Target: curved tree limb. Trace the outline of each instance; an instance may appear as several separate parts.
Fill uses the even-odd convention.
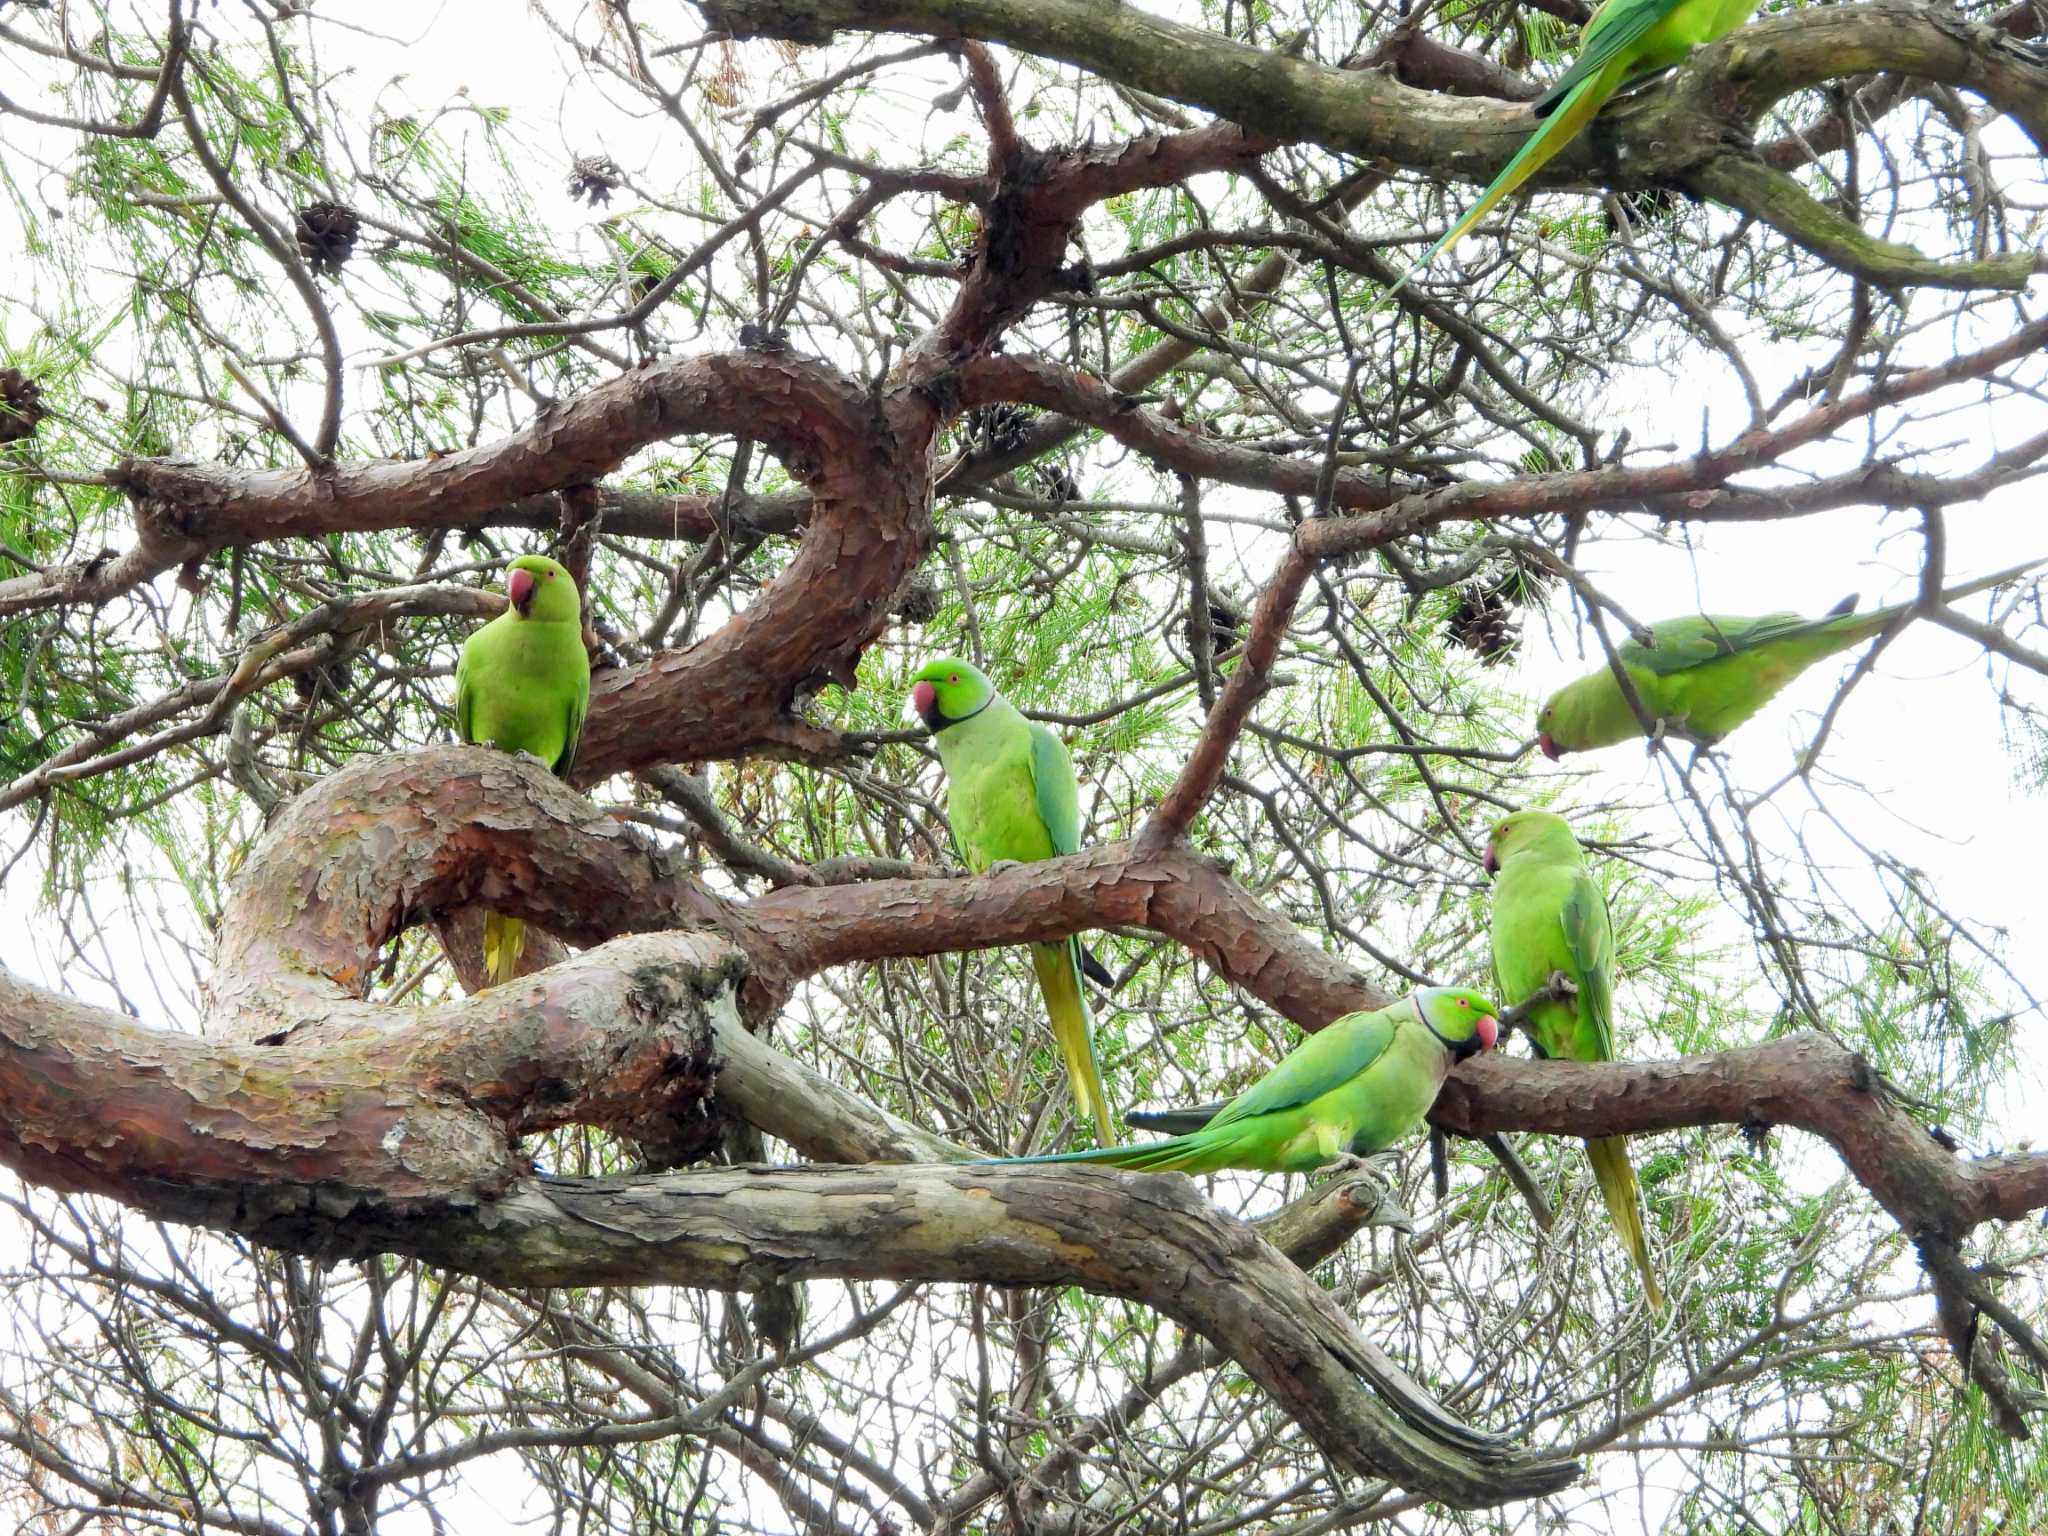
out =
[[[2048,65],[2005,31],[1892,0],[1760,20],[1695,54],[1666,85],[1619,104],[1532,178],[1536,185],[1635,188],[1680,182],[1753,213],[1814,253],[1888,286],[2023,288],[2038,267],[2036,252],[1952,265],[1866,235],[1804,196],[1788,196],[1779,173],[1726,147],[1747,135],[1772,104],[1797,90],[1844,77],[1890,70],[1971,90],[2014,117],[2048,153]],[[709,22],[734,34],[822,42],[838,27],[979,39],[1079,65],[1121,84],[1193,104],[1285,142],[1307,140],[1429,174],[1484,184],[1508,162],[1532,129],[1526,110],[1444,93],[1417,92],[1389,76],[1331,68],[1150,15],[1132,6],[1061,0],[695,0]]]
[[[507,864],[535,863],[586,902],[606,883],[644,912],[707,899],[675,888],[658,855],[530,764],[467,747],[372,761],[321,781],[268,830],[226,915],[207,1037],[154,1029],[0,975],[0,1158],[36,1181],[111,1195],[164,1218],[219,1227],[323,1258],[398,1251],[509,1284],[678,1283],[740,1290],[800,1278],[917,1278],[1025,1285],[1070,1284],[1146,1302],[1211,1337],[1283,1404],[1336,1463],[1472,1506],[1541,1493],[1576,1477],[1576,1464],[1527,1457],[1453,1419],[1353,1327],[1319,1287],[1243,1225],[1216,1212],[1183,1181],[1140,1181],[1118,1200],[1124,1176],[1081,1171],[1062,1188],[1011,1169],[743,1170],[587,1181],[531,1176],[517,1138],[569,1122],[621,1127],[653,1112],[708,1126],[704,1108],[729,1097],[810,1152],[956,1158],[959,1149],[870,1110],[749,1038],[738,1022],[741,953],[711,932],[652,934],[613,940],[534,977],[429,1013],[363,1002],[378,939]],[[1294,1220],[1286,1235],[1310,1249],[1355,1220],[1327,1200]],[[415,795],[416,777],[463,766],[452,789]],[[556,836],[522,839],[522,811]]]
[[[1174,1181],[1088,1170],[940,1168],[691,1173],[630,1180],[562,1181],[530,1176],[516,1138],[568,1122],[621,1126],[653,1113],[704,1122],[706,1105],[742,1114],[815,1156],[955,1158],[958,1148],[856,1101],[746,1034],[739,1011],[772,1008],[796,978],[845,961],[1050,938],[1110,922],[1139,922],[1173,935],[1308,1027],[1373,1000],[1345,970],[1186,848],[1117,845],[968,880],[880,881],[838,890],[787,889],[740,908],[711,898],[641,839],[526,760],[477,748],[441,748],[368,760],[321,781],[275,818],[225,912],[206,1037],[160,1031],[0,975],[0,1157],[29,1177],[313,1253],[403,1252],[519,1284],[668,1280],[739,1288],[806,1276],[969,1278],[1016,1284],[1069,1283],[1145,1301],[1205,1332],[1277,1396],[1341,1465],[1378,1470],[1449,1501],[1487,1502],[1557,1484],[1569,1467],[1523,1460],[1435,1419],[1292,1265]],[[1815,1130],[1912,1232],[1957,1240],[1978,1223],[2048,1206],[2048,1155],[1957,1162],[1883,1097],[1859,1057],[1805,1037],[1692,1062],[1534,1065],[1482,1060],[1455,1071],[1439,1116],[1457,1130],[1537,1129],[1578,1135],[1773,1119]],[[697,929],[613,939],[541,974],[427,1013],[364,1002],[380,945],[445,902],[478,899],[588,939],[630,926]],[[1391,1418],[1360,1384],[1362,1374],[1404,1406]],[[1306,1231],[1346,1219],[1327,1210],[1303,1217]]]

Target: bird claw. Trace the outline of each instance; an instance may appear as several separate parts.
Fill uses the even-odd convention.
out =
[[[1319,1173],[1338,1174],[1370,1172],[1376,1177],[1380,1176],[1373,1160],[1350,1152],[1342,1152],[1315,1171]]]
[[[1316,1173],[1366,1175],[1388,1183],[1400,1167],[1400,1155],[1393,1152],[1382,1152],[1365,1156],[1343,1151],[1316,1169]]]
[[[1011,859],[1001,859],[991,863],[982,873],[990,875],[997,875],[1022,867],[1023,861]]]

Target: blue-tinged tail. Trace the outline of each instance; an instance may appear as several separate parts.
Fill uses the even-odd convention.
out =
[[[992,1166],[1016,1166],[1062,1164],[1091,1164],[1144,1172],[1209,1171],[1203,1156],[1210,1149],[1200,1144],[1197,1136],[1178,1136],[1163,1141],[1137,1145],[1103,1147],[1072,1152],[1009,1158],[979,1160],[982,1164]]]

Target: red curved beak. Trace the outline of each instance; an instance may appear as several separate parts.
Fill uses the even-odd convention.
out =
[[[1498,1021],[1494,1016],[1486,1015],[1477,1020],[1475,1026],[1475,1035],[1479,1042],[1481,1050],[1492,1050],[1497,1043],[1499,1031]]]
[[[1482,860],[1483,868],[1488,876],[1498,875],[1499,865],[1496,846],[1490,840],[1485,849]]]
[[[512,605],[521,612],[525,612],[533,597],[537,585],[536,579],[530,571],[522,567],[511,570],[507,580],[507,592]]]
[[[1559,760],[1564,754],[1551,736],[1547,733],[1541,733],[1538,739],[1539,748],[1546,757],[1553,761]]]
[[[936,700],[936,691],[932,682],[920,680],[914,685],[910,697],[913,708],[920,717],[927,717],[934,708]]]

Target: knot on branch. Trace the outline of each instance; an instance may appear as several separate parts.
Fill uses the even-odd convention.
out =
[[[129,458],[121,460],[109,474],[109,482],[129,498],[140,538],[148,545],[204,540],[223,503],[222,488],[189,477],[182,471],[189,467],[185,461]]]
[[[736,40],[763,38],[819,46],[829,44],[836,37],[837,26],[821,17],[816,9],[799,0],[748,0],[744,5],[728,6],[720,0],[694,0],[710,27],[723,30]]]
[[[729,910],[642,836],[598,811],[531,758],[461,745],[367,758],[317,782],[288,805],[265,831],[225,906],[214,991],[217,1006],[246,1011],[259,996],[275,994],[280,1015],[292,1012],[285,998],[312,986],[332,996],[363,998],[377,975],[381,949],[407,927],[448,909],[480,904],[532,922],[573,942],[586,944],[649,928],[725,928]]]

